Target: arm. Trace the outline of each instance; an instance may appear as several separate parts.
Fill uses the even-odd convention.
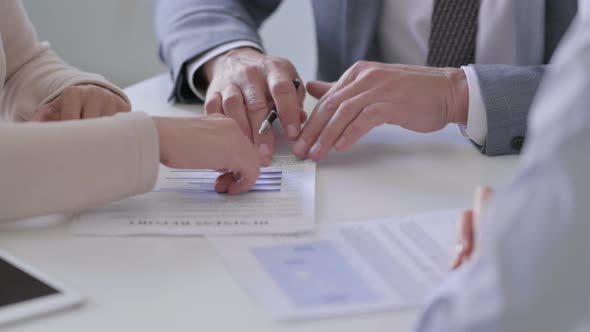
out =
[[[585,316],[590,305],[590,294],[586,282],[590,276],[587,235],[590,231],[586,218],[589,212],[582,207],[590,182],[579,176],[581,169],[547,159],[544,164],[527,167],[510,187],[497,193],[498,200],[492,202],[488,209],[491,213],[486,215],[480,255],[475,261],[464,266],[448,278],[435,294],[423,315],[417,331],[490,331],[571,331]],[[575,158],[579,151],[572,147],[566,153]],[[582,166],[590,167],[590,160],[586,157]],[[584,140],[589,143],[590,135],[585,134]],[[578,208],[572,212],[572,204],[576,204]]]
[[[497,65],[473,65],[469,67],[474,69],[477,74],[484,104],[487,121],[487,132],[485,143],[481,148],[483,153],[491,155],[519,154],[527,131],[527,117],[536,92],[545,71],[545,66],[519,66]]]
[[[211,117],[180,119],[157,118],[152,120],[141,112],[93,120],[52,123],[0,124],[0,221],[19,219],[46,214],[78,211],[108,202],[149,191],[155,182],[160,160],[169,167],[190,168],[227,169],[240,173],[223,180],[216,189],[222,192],[237,193],[249,190],[258,176],[259,164],[253,147],[244,139],[233,120],[223,117]],[[6,61],[0,64],[0,77],[7,77],[6,82],[0,82],[1,112],[23,120],[28,120],[38,104],[50,100],[63,91],[63,95],[72,95],[65,88],[70,85],[88,82],[110,87],[126,100],[123,93],[98,76],[86,74],[65,65],[44,45],[37,42],[33,29],[19,0],[0,1],[0,31],[2,35],[0,55],[6,55]],[[54,102],[66,98],[61,97],[43,106],[61,107]]]
[[[588,323],[587,317],[590,306],[590,288],[586,287],[590,276],[590,243],[587,238],[590,231],[588,198],[590,194],[590,178],[586,175],[590,166],[590,155],[579,152],[590,150],[590,115],[588,111],[590,80],[590,38],[586,32],[590,25],[590,19],[584,23],[580,21],[556,56],[541,87],[530,118],[530,138],[523,153],[521,167],[511,185],[497,192],[484,214],[482,245],[479,258],[448,278],[434,295],[421,320],[417,331],[572,331]]]
[[[85,73],[64,64],[58,56],[49,49],[49,45],[38,41],[34,28],[28,18],[21,2],[14,0],[3,1],[0,7],[0,31],[2,35],[2,43],[6,58],[6,80],[0,106],[0,111],[7,113],[8,118],[19,121],[28,121],[38,107],[51,101],[60,95],[69,86],[84,84],[91,84],[101,86],[112,91],[128,102],[127,98],[122,91],[107,81],[100,75]]]
[[[156,15],[155,19],[157,35],[160,43],[160,57],[171,69],[173,79],[175,83],[172,97],[178,101],[197,101],[196,97],[188,84],[185,67],[187,63],[222,45],[236,41],[248,41],[258,45],[262,48],[262,41],[257,31],[262,23],[280,5],[280,0],[259,0],[255,1],[221,0],[159,0],[156,4]]]
[[[267,55],[261,52],[261,40],[257,33],[257,29],[265,18],[280,4],[280,0],[257,0],[253,1],[221,0],[162,0],[157,3],[156,12],[156,27],[160,41],[160,55],[171,69],[175,83],[171,99],[182,102],[197,101],[198,88],[206,93],[204,107],[206,114],[223,114],[237,121],[243,133],[254,143],[264,166],[270,165],[274,154],[275,136],[272,129],[259,134],[258,130],[266,117],[273,104],[279,109],[279,120],[289,140],[295,140],[299,135],[306,114],[303,110],[304,88],[296,89],[293,84],[293,80],[301,80],[295,68],[288,60]],[[231,50],[223,49],[227,44],[237,42]],[[244,45],[245,41],[254,43],[255,47]],[[203,58],[208,59],[205,64],[194,70],[202,63]],[[187,73],[196,73],[193,77],[187,78]],[[218,54],[220,46],[223,53]],[[191,89],[190,82],[195,83]]]
[[[0,221],[13,220],[53,213],[74,212],[115,200],[149,191],[153,186],[157,177],[159,160],[158,134],[152,120],[143,113],[129,113],[116,116],[90,120],[47,123],[8,124],[0,126]]]
[[[97,119],[47,123],[33,123],[0,125],[0,222],[55,213],[76,212],[112,201],[147,192],[153,187],[157,177],[159,161],[172,168],[231,170],[232,174],[223,174],[215,184],[215,191],[233,194],[248,191],[254,185],[259,174],[259,162],[253,146],[240,131],[236,122],[221,115],[204,117],[184,118],[150,118],[142,113],[135,112]]]
[[[386,123],[398,125],[417,132],[430,132],[438,130],[451,123],[459,124],[469,138],[488,155],[514,154],[520,152],[525,138],[527,116],[546,66],[531,67],[499,65],[474,65],[460,69],[436,68],[365,62],[361,61],[352,66],[335,84],[312,82],[308,85],[309,92],[319,100],[293,151],[298,157],[319,160],[334,148],[343,152],[374,127]]]

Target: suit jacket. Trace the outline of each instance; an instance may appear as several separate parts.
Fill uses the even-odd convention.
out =
[[[485,144],[481,148],[487,155],[495,155],[519,153],[526,133],[526,121],[529,109],[547,63],[577,12],[577,0],[514,0],[516,8],[514,17],[516,29],[515,45],[517,65],[473,65],[479,79],[487,116],[488,132]],[[250,1],[228,0],[158,0],[156,7],[156,28],[160,44],[160,56],[171,69],[173,78],[176,82],[172,97],[179,102],[194,102],[199,101],[188,86],[183,65],[214,47],[237,40],[245,40],[263,44],[257,31],[261,24],[280,4],[281,0],[254,0]],[[381,60],[377,34],[377,27],[380,16],[382,0],[312,0],[316,25],[318,49],[318,79],[336,81],[344,71],[358,60]]]

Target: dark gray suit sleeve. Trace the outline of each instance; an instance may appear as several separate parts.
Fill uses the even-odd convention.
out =
[[[257,30],[265,19],[279,6],[281,0],[252,0],[248,1],[232,0],[157,0],[155,10],[155,21],[156,31],[159,42],[159,50],[161,59],[170,68],[172,77],[175,83],[171,98],[180,102],[199,102],[188,85],[184,68],[186,63],[212,49],[216,47],[233,41],[244,40],[263,45]]]
[[[476,65],[472,65],[478,76],[481,91],[486,110],[487,122],[487,136],[485,144],[481,148],[483,153],[491,156],[496,155],[519,154],[526,136],[528,113],[541,80],[545,71],[545,66]]]

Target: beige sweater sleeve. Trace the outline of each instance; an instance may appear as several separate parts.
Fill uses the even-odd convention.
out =
[[[0,107],[0,111],[5,119],[16,121],[26,121],[30,119],[37,107],[54,99],[68,86],[83,84],[87,83],[101,86],[111,90],[129,102],[127,98],[123,92],[100,75],[83,72],[66,64],[49,48],[49,44],[45,42],[39,42],[34,28],[30,21],[20,0],[1,0],[0,5],[0,33],[5,59],[5,76]]]
[[[151,118],[141,112],[133,112],[102,119],[47,123],[5,124],[0,126],[0,221],[5,221],[25,218],[54,213],[74,212],[151,190],[158,175],[159,155],[157,131]]]
[[[54,213],[74,212],[126,197],[146,192],[152,188],[157,177],[159,158],[158,136],[153,120],[143,113],[121,114],[110,118],[50,123],[13,123],[28,120],[38,106],[55,98],[68,86],[83,83],[92,83],[107,87],[126,99],[124,93],[98,75],[84,73],[66,65],[44,44],[38,42],[33,28],[27,17],[21,2],[17,0],[0,0],[0,119],[8,120],[0,124],[0,222]]]

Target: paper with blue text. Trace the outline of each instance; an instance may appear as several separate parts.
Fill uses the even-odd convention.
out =
[[[293,233],[311,231],[315,224],[315,163],[311,161],[301,161],[287,152],[275,156],[272,166],[261,169],[261,174],[251,192],[239,195],[218,194],[214,190],[214,182],[219,173],[214,171],[198,170],[178,170],[161,167],[157,183],[153,191],[147,194],[113,203],[98,209],[84,213],[74,220],[72,226],[75,233],[89,235],[189,235],[212,234],[244,234]]]
[[[304,235],[251,236],[245,237],[209,236],[210,241],[238,282],[273,320],[290,320],[311,319],[397,309],[414,308],[423,303],[430,292],[449,272],[455,241],[455,221],[459,211],[445,211],[405,217],[352,223],[321,225],[316,233]]]

